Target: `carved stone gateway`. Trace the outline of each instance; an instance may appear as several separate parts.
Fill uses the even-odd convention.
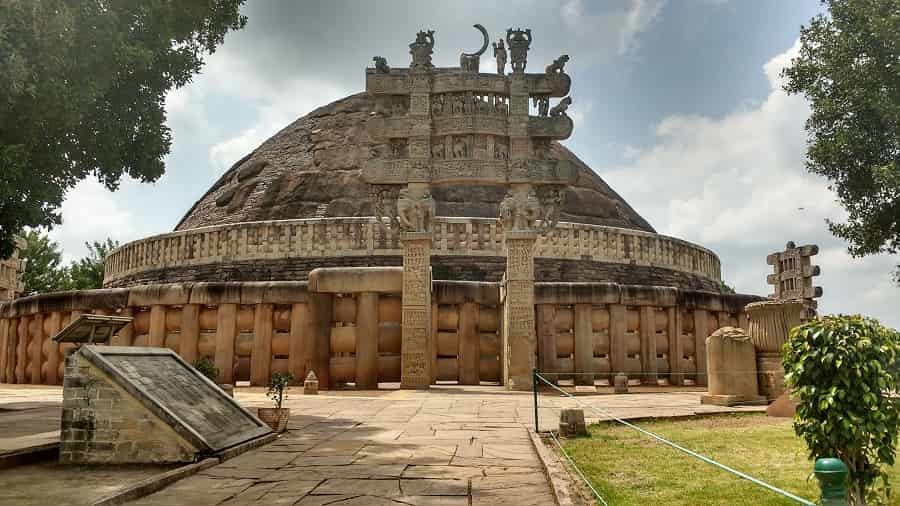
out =
[[[479,51],[460,54],[460,67],[436,69],[431,62],[434,45],[434,31],[420,31],[409,47],[412,58],[409,68],[389,67],[383,57],[374,57],[375,67],[366,70],[366,88],[377,104],[366,126],[372,145],[362,178],[373,186],[376,220],[382,227],[399,227],[403,249],[401,385],[406,388],[428,387],[433,377],[430,254],[436,205],[430,193],[433,186],[451,184],[489,184],[509,187],[509,193],[500,206],[500,219],[504,227],[507,258],[503,331],[505,384],[513,389],[531,388],[531,371],[535,364],[534,249],[537,236],[555,228],[563,198],[558,188],[575,182],[576,172],[569,162],[547,157],[551,141],[569,138],[574,124],[565,111],[572,103],[569,77],[563,70],[569,57],[564,55],[546,67],[544,73],[524,73],[532,37],[530,29],[507,30],[505,47],[502,39],[493,45],[497,73],[479,73],[480,57],[489,46],[489,37],[482,25],[475,25],[483,37]],[[529,116],[529,102],[536,104],[538,116]],[[508,48],[513,73],[505,74]],[[561,99],[551,108],[550,99]]]

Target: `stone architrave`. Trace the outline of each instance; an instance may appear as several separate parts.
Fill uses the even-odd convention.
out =
[[[400,235],[403,246],[402,333],[401,356],[401,388],[428,388],[431,382],[430,328],[431,316],[431,288],[430,265],[431,232],[405,232]]]
[[[511,230],[506,232],[507,265],[503,307],[503,321],[504,379],[508,390],[531,390],[533,381],[532,372],[536,365],[536,342],[534,300],[534,249],[537,233],[530,231],[515,231]]]
[[[729,406],[739,404],[759,402],[766,400],[758,394],[756,371],[756,358],[754,345],[749,336],[742,328],[724,327],[719,329],[707,338],[706,345],[708,376],[708,393],[701,397],[701,403]]]

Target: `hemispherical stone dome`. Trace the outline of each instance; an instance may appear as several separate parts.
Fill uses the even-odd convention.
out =
[[[175,230],[242,222],[329,217],[360,217],[373,215],[373,204],[367,186],[360,174],[370,152],[371,144],[366,131],[366,122],[373,112],[374,100],[361,92],[319,108],[289,125],[232,166],[200,199],[179,222]],[[576,183],[566,189],[560,221],[617,227],[650,232],[655,230],[596,174],[570,151],[558,143],[552,143],[551,158],[570,160],[577,170]],[[432,188],[437,216],[495,218],[507,189],[500,186],[478,185],[451,185]]]
[[[383,227],[376,221],[370,185],[363,178],[363,169],[379,146],[371,142],[367,121],[376,116],[374,98],[362,92],[323,106],[290,124],[232,166],[188,211],[173,232],[142,239],[117,248],[106,258],[104,286],[117,287],[150,283],[256,281],[303,281],[318,267],[402,266],[403,248],[397,227]],[[660,235],[614,191],[572,152],[554,141],[547,157],[567,161],[574,171],[573,183],[564,188],[564,201],[557,226],[535,242],[535,280],[549,282],[607,282],[719,291],[721,278],[719,260],[713,252],[679,239]],[[505,234],[497,216],[508,188],[486,184],[437,184],[430,187],[436,210],[431,253],[432,277],[437,280],[498,282],[506,269]]]

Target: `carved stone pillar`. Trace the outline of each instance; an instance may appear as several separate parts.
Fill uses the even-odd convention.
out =
[[[748,334],[755,347],[759,386],[759,393],[770,399],[775,399],[785,392],[784,378],[785,374],[782,363],[782,347],[787,340],[791,329],[803,323],[808,306],[801,299],[792,301],[763,301],[752,303],[745,307],[749,317]]]
[[[402,232],[401,237],[403,248],[402,334],[401,363],[401,388],[428,388],[431,382],[430,330],[431,316],[431,294],[430,253],[432,236],[431,232]]]
[[[536,364],[536,341],[534,302],[534,248],[537,235],[534,231],[518,230],[506,231],[507,268],[503,298],[503,316],[504,382],[509,390],[530,390],[532,386],[532,372]]]

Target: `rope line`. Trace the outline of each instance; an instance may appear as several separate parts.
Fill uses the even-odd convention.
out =
[[[554,433],[550,430],[550,435],[560,450],[581,478],[591,490],[596,498],[605,506],[610,506],[596,489],[588,478],[584,474],[575,462],[573,458],[567,453]]]
[[[660,436],[620,418],[601,408],[585,404],[580,401],[575,397],[559,388],[541,375],[541,373],[536,373],[535,376],[548,385],[563,394],[573,399],[577,404],[583,408],[594,410],[613,420],[661,442],[680,451],[720,469],[730,473],[782,496],[786,497],[806,506],[816,506],[816,504],[800,497],[778,488],[747,474],[720,463],[710,458],[679,445]]]

